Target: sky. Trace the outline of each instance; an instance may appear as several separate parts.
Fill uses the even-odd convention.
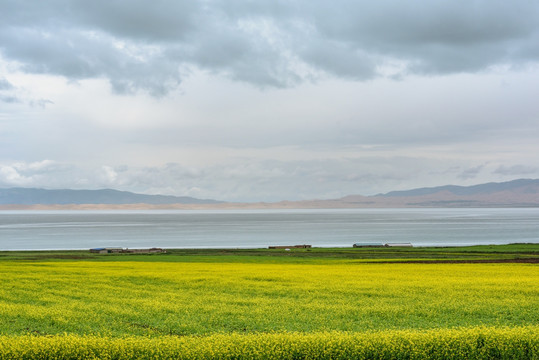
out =
[[[0,187],[23,187],[87,189],[110,188],[149,194],[165,194],[233,201],[269,201],[336,198],[352,194],[371,195],[390,191],[451,184],[466,185],[539,177],[539,3],[533,0],[334,1],[300,0],[221,0],[188,1],[50,0],[38,1],[0,0]]]

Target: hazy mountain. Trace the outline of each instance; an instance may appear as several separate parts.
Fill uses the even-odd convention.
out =
[[[7,189],[0,189],[0,204],[34,205],[39,204],[45,205],[84,204],[152,204],[156,205],[169,204],[216,204],[220,203],[219,201],[203,199],[198,199],[190,197],[184,197],[161,195],[150,195],[138,194],[130,192],[107,189],[97,190],[50,190],[31,188],[9,188]]]
[[[438,193],[447,192],[455,195],[464,196],[487,194],[491,194],[508,191],[513,192],[526,192],[532,194],[539,192],[539,180],[535,179],[518,179],[513,181],[498,183],[489,183],[470,186],[461,186],[449,185],[437,187],[423,188],[401,191],[394,191],[384,194],[376,195],[385,197],[398,196],[419,196],[430,195]]]
[[[345,203],[356,203],[358,207],[364,207],[360,204],[370,204],[370,207],[529,207],[539,207],[539,179],[520,179],[507,182],[482,184],[471,186],[459,186],[451,185],[427,188],[421,188],[403,191],[396,191],[367,197],[356,195],[347,196],[339,200]]]
[[[507,182],[482,184],[471,186],[459,186],[451,185],[390,192],[373,196],[351,195],[338,199],[294,201],[284,201],[273,203],[229,203],[212,200],[203,200],[190,197],[182,197],[159,195],[146,195],[114,190],[52,190],[17,188],[0,189],[0,205],[9,209],[19,208],[60,209],[221,209],[283,209],[306,208],[394,208],[417,207],[539,207],[539,179],[520,179]]]

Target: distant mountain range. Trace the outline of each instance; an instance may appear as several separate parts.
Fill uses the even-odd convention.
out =
[[[459,196],[472,196],[484,194],[493,194],[508,191],[512,192],[527,193],[535,194],[539,188],[539,180],[527,179],[519,179],[511,181],[498,183],[494,182],[470,186],[461,186],[449,185],[437,187],[421,188],[403,191],[394,191],[384,194],[380,194],[376,196],[392,197],[393,196],[422,196],[435,194],[445,192]]]
[[[137,194],[130,192],[107,189],[99,190],[50,190],[31,188],[10,188],[8,189],[0,189],[0,204],[33,205],[56,205],[79,204],[149,204],[154,205],[177,204],[217,204],[221,202],[214,200],[198,199],[184,196],[152,195]]]
[[[403,191],[395,191],[370,197],[356,196],[348,196],[338,200],[344,203],[358,203],[372,201],[372,206],[385,207],[479,207],[539,207],[539,179],[519,179],[511,181],[498,183],[488,183],[471,186],[461,186],[449,185],[437,187],[421,188]]]
[[[339,199],[325,200],[314,200],[294,202],[279,202],[273,207],[291,208],[395,208],[418,207],[539,207],[539,179],[519,179],[513,181],[497,183],[489,183],[471,186],[460,186],[450,185],[437,187],[421,188],[403,191],[394,191],[373,196],[351,195]]]
[[[23,188],[0,189],[0,207],[6,209],[65,209],[69,208],[78,209],[247,209],[322,208],[385,208],[416,207],[539,207],[539,179],[520,179],[507,182],[489,183],[471,186],[459,186],[451,185],[390,192],[373,196],[351,195],[339,199],[294,201],[284,201],[272,203],[227,203],[214,200],[162,195],[147,195],[107,189],[101,190],[51,190]]]

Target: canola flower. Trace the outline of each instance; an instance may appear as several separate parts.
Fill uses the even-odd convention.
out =
[[[326,264],[182,263],[150,262],[101,262],[69,261],[65,262],[0,262],[0,334],[30,334],[53,335],[65,333],[114,336],[137,335],[151,336],[174,335],[204,335],[234,332],[246,333],[296,331],[302,332],[386,330],[393,329],[425,329],[488,325],[497,327],[510,326],[539,325],[539,267],[529,264],[359,264],[351,261]]]
[[[539,359],[539,268],[531,264],[368,264],[352,261],[337,261],[295,264],[287,263],[167,262],[93,261],[31,262],[0,261],[0,359],[427,359]]]
[[[60,335],[49,337],[27,336],[0,336],[0,359],[26,360],[51,359],[249,359],[460,359],[537,359],[539,355],[539,327],[529,326],[528,327],[500,328],[478,327],[473,328],[420,331],[415,330],[385,331],[364,333],[331,332],[315,333],[219,334],[202,337],[174,337],[166,336],[157,338],[137,337],[114,338],[106,337],[71,335]]]

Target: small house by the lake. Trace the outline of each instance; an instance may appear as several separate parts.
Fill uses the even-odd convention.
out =
[[[388,247],[412,247],[414,246],[410,243],[386,243],[385,246]]]
[[[382,247],[385,245],[381,243],[356,243],[352,245],[354,248],[367,247]]]
[[[138,249],[132,249],[117,247],[109,247],[105,248],[96,248],[90,249],[90,253],[105,254],[117,253],[140,254],[166,253],[166,250],[160,248]]]
[[[302,244],[302,245],[284,246],[270,246],[267,248],[272,249],[283,249],[300,248],[311,248],[312,246],[313,245]]]
[[[106,248],[96,248],[90,249],[90,252],[93,253],[103,254],[116,253],[121,253],[123,250],[123,248],[119,247],[108,247]]]

